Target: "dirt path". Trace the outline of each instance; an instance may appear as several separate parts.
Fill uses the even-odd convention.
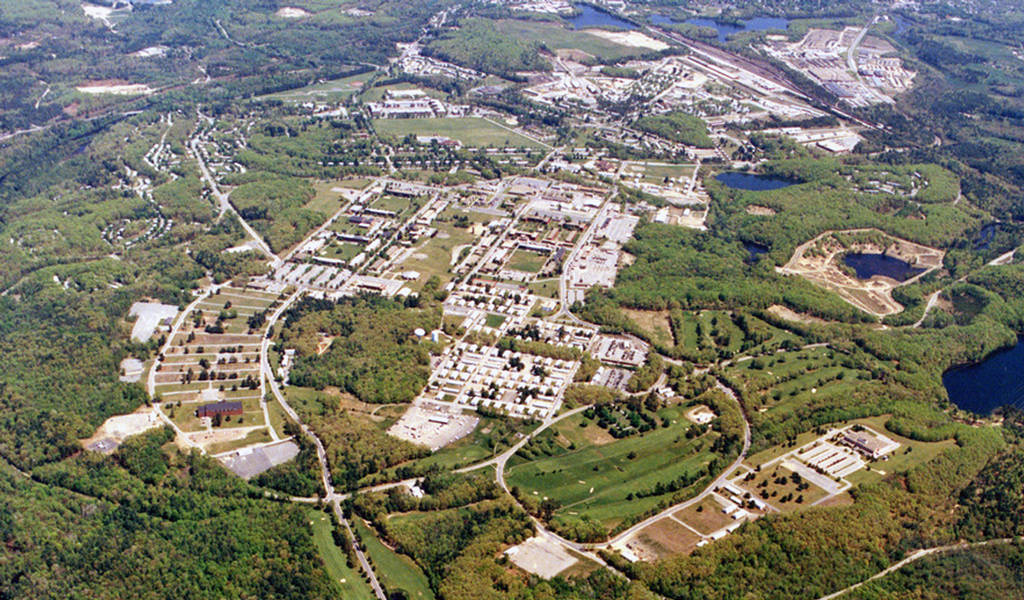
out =
[[[867,583],[881,578],[907,565],[930,555],[965,549],[990,545],[1008,543],[1013,540],[1010,538],[999,539],[973,543],[962,543],[920,550],[916,551],[903,560],[898,562],[886,569],[864,581],[850,586],[832,594],[820,598],[817,600],[831,600],[839,597],[862,586]]]

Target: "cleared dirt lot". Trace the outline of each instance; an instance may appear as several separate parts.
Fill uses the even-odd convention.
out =
[[[892,298],[892,290],[896,287],[911,284],[932,271],[941,267],[945,253],[939,250],[890,236],[878,230],[867,229],[836,232],[828,231],[798,247],[787,264],[776,269],[783,274],[801,276],[818,285],[836,293],[847,302],[862,310],[878,317],[883,317],[901,312],[905,308]],[[903,282],[882,276],[876,276],[863,280],[851,275],[839,263],[847,253],[880,254],[903,261],[923,271]],[[865,242],[841,243],[836,236],[850,236],[856,234],[866,234],[885,241],[885,245]]]

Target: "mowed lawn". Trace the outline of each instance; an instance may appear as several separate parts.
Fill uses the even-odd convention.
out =
[[[402,119],[383,119],[374,121],[374,127],[379,134],[400,139],[410,134],[418,136],[442,136],[460,141],[467,147],[479,148],[496,147],[515,147],[535,149],[543,148],[542,145],[515,132],[479,117],[466,117],[464,118],[424,118]]]
[[[307,515],[312,524],[314,543],[325,564],[327,574],[342,597],[348,600],[375,600],[375,595],[369,585],[357,570],[348,567],[347,559],[343,551],[335,544],[332,534],[332,520],[323,512],[308,508]]]
[[[360,519],[356,517],[353,521],[353,526],[358,533],[361,539],[369,559],[375,568],[375,572],[382,586],[389,591],[404,590],[408,599],[412,600],[434,600],[435,596],[431,590],[426,576],[411,558],[398,553],[385,546],[377,537],[375,532]]]
[[[554,499],[562,505],[557,514],[589,516],[601,521],[610,528],[626,518],[647,511],[668,495],[626,499],[629,494],[652,488],[659,482],[669,483],[685,473],[693,473],[703,468],[717,455],[706,449],[710,444],[712,433],[688,441],[685,434],[689,423],[682,418],[678,408],[660,410],[659,415],[677,421],[668,428],[659,427],[644,434],[616,440],[581,415],[566,420],[555,428],[558,436],[554,455],[523,462],[524,458],[516,457],[516,464],[506,471],[506,481],[511,486],[516,486],[525,494]],[[586,427],[579,426],[586,420]]]

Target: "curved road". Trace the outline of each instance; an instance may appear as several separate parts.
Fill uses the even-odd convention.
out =
[[[361,567],[366,574],[378,600],[388,599],[359,544],[355,542],[354,534],[340,507],[340,501],[348,495],[338,495],[333,485],[324,446],[318,437],[299,417],[289,404],[281,391],[272,371],[268,356],[270,340],[265,336],[261,345],[261,374],[266,380],[266,384],[290,418],[299,425],[301,431],[314,442],[321,468],[321,475],[326,497],[339,521],[346,529],[350,538],[354,541],[353,547]],[[268,332],[281,316],[302,294],[301,290],[291,296],[268,318],[266,328]],[[302,502],[308,501],[302,498]]]
[[[915,551],[906,558],[873,576],[863,581],[826,596],[822,597],[817,600],[833,600],[870,582],[881,578],[913,562],[934,554],[990,545],[1008,543],[1013,542],[1012,538],[1004,538],[973,543],[962,543],[919,550]]]

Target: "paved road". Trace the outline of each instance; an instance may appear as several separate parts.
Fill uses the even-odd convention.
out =
[[[345,518],[339,502],[348,495],[339,495],[333,485],[324,446],[318,437],[301,419],[288,403],[280,389],[269,364],[269,353],[270,340],[264,338],[261,345],[261,371],[267,385],[290,418],[299,425],[301,431],[314,442],[320,464],[322,481],[326,492],[326,497],[339,521],[346,529],[350,538],[355,539],[350,524]],[[367,576],[378,600],[388,600],[359,544],[353,544],[357,558],[364,572]],[[301,290],[288,298],[267,320],[267,332],[281,316],[302,294]]]
[[[712,493],[714,489],[723,486],[733,473],[741,464],[746,457],[751,443],[751,431],[749,421],[744,413],[738,399],[732,390],[719,381],[715,385],[739,405],[744,418],[744,442],[743,447],[735,461],[722,471],[720,475],[699,494],[690,500],[674,505],[655,515],[633,526],[610,539],[606,544],[611,545],[619,543],[651,524],[666,517],[677,510],[690,506],[697,503]]]

